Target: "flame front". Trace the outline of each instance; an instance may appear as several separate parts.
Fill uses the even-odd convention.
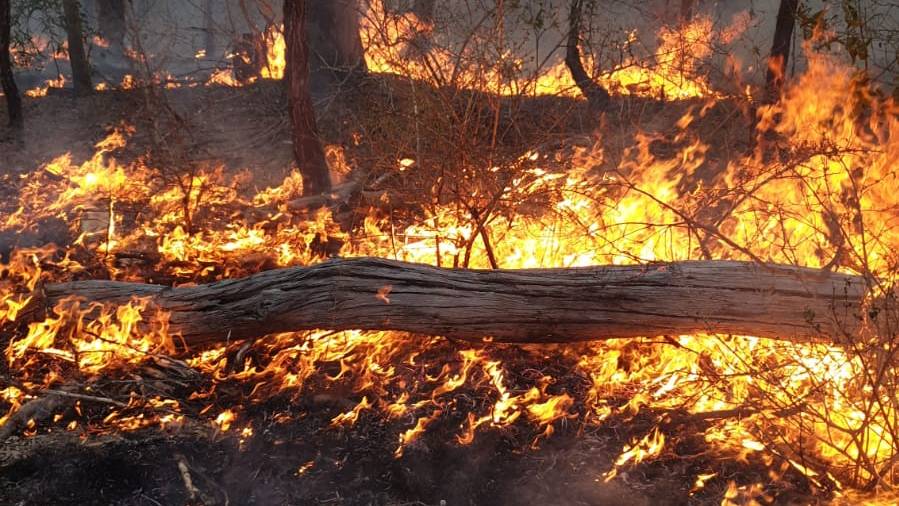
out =
[[[895,184],[899,157],[899,110],[894,102],[866,94],[849,68],[819,54],[778,104],[759,107],[758,144],[754,154],[735,157],[715,176],[708,175],[710,145],[692,127],[721,97],[682,60],[712,30],[701,17],[680,32],[666,32],[653,72],[622,67],[603,80],[615,92],[707,99],[680,118],[669,141],[678,151],[671,156],[656,155],[657,134],[642,133],[611,162],[602,138],[574,148],[563,172],[554,168],[557,153],[531,151],[504,167],[478,167],[502,180],[498,201],[511,202],[505,211],[477,217],[447,202],[426,208],[414,222],[397,230],[392,220],[372,212],[358,234],[345,231],[326,208],[305,219],[288,212],[288,203],[302,192],[300,178],[294,173],[281,185],[248,197],[220,170],[200,171],[162,186],[157,169],[138,162],[123,166],[113,158],[134,131],[124,124],[96,146],[96,155],[79,166],[63,155],[20,181],[18,210],[2,217],[4,229],[30,231],[43,219],[63,218],[77,239],[69,249],[17,250],[0,275],[0,325],[15,323],[41,283],[95,277],[150,282],[146,273],[179,285],[246,275],[268,267],[314,264],[325,255],[315,245],[338,239],[340,256],[372,255],[444,266],[522,268],[644,263],[699,259],[762,260],[860,273],[880,280],[879,293],[889,293],[899,246]],[[632,467],[675,451],[677,415],[702,421],[701,439],[722,458],[767,460],[773,470],[782,462],[818,483],[899,485],[895,337],[864,333],[853,338],[851,347],[790,343],[744,336],[696,335],[547,347],[471,346],[404,333],[318,330],[270,336],[235,352],[234,343],[192,352],[185,364],[208,379],[190,395],[209,422],[224,433],[241,424],[241,409],[221,408],[220,385],[241,385],[248,404],[324,390],[318,401],[341,406],[329,425],[336,431],[374,415],[397,423],[397,458],[450,413],[462,411],[455,440],[470,445],[481,432],[526,426],[534,446],[567,424],[598,428],[610,418],[650,417],[652,428],[623,448],[602,480],[611,480]],[[178,354],[179,337],[167,332],[167,315],[139,299],[117,307],[83,307],[73,300],[62,301],[47,318],[11,332],[5,359],[17,382],[0,390],[6,421],[35,390],[61,387],[73,376],[121,375]],[[369,68],[439,82],[450,79],[397,42],[426,34],[430,27],[408,14],[389,18],[388,31],[363,30]],[[95,430],[132,430],[151,424],[178,424],[179,404],[164,394],[134,395],[125,406],[114,407]],[[517,363],[544,364],[565,363],[584,381],[580,389],[562,383],[550,372],[537,367],[518,375]],[[502,95],[517,91],[500,75],[460,75],[457,80]],[[273,32],[266,79],[283,75],[283,41]],[[724,501],[762,496],[760,490],[730,482]],[[572,84],[546,78],[536,89],[556,93],[574,89]],[[708,472],[695,475],[694,492],[724,477]],[[396,173],[421,170],[405,155],[396,159]],[[378,2],[373,2],[369,19],[387,19]],[[378,291],[377,300],[390,305],[390,285]],[[802,441],[803,455],[782,441]],[[135,252],[145,252],[139,262],[124,262]],[[473,199],[487,202],[495,197],[484,192]],[[435,49],[427,58],[448,58]]]

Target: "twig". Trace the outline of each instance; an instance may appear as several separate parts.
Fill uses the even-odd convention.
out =
[[[55,411],[63,406],[70,400],[81,400],[112,405],[122,408],[129,407],[126,403],[107,397],[97,396],[73,392],[63,389],[51,389],[35,390],[12,378],[3,377],[2,382],[14,387],[35,398],[24,404],[10,416],[6,423],[0,426],[0,441],[5,440],[23,427],[27,426],[30,420],[41,421],[50,417]]]
[[[193,482],[186,459],[182,454],[176,452],[175,456],[180,475],[187,491],[188,491],[190,500],[196,500],[200,494],[200,490],[193,484]]]
[[[28,402],[23,405],[7,419],[6,423],[0,426],[0,441],[4,441],[22,428],[27,426],[31,420],[36,422],[44,420],[48,418],[59,408],[66,404],[66,397],[55,393],[48,396],[39,397]]]
[[[129,404],[107,397],[97,396],[65,391],[66,390],[50,389],[44,389],[38,393],[46,393],[69,398],[113,405],[119,407],[126,408]]]

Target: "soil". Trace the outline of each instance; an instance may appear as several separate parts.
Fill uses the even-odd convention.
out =
[[[532,448],[532,432],[521,423],[503,430],[491,429],[480,432],[470,445],[460,445],[454,440],[465,413],[445,415],[398,458],[393,457],[399,429],[375,415],[363,415],[351,429],[334,429],[329,420],[341,412],[340,406],[315,403],[308,397],[288,402],[269,401],[246,412],[244,418],[256,428],[251,437],[220,433],[207,426],[184,426],[171,430],[153,429],[102,435],[43,432],[32,437],[7,439],[0,454],[0,495],[2,504],[30,505],[51,504],[143,505],[160,504],[254,504],[258,505],[313,504],[380,505],[430,504],[468,505],[483,504],[646,505],[719,504],[730,478],[744,484],[768,480],[765,466],[759,462],[719,462],[702,454],[701,436],[685,437],[661,459],[634,468],[607,483],[602,480],[625,443],[654,424],[650,414],[582,433],[578,424],[562,425],[553,436]],[[801,476],[778,480],[770,491],[779,504],[813,501]],[[698,492],[691,492],[696,476],[711,469],[720,474]],[[195,490],[192,495],[178,465],[184,462]],[[280,412],[297,415],[284,424],[271,422]]]

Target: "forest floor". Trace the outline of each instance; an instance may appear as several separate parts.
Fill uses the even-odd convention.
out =
[[[176,428],[151,427],[111,434],[38,429],[36,435],[11,437],[0,446],[0,504],[110,504],[133,505],[186,504],[346,504],[350,505],[483,504],[646,505],[719,504],[731,479],[742,485],[770,481],[767,466],[757,460],[723,461],[704,452],[701,423],[668,415],[666,429],[681,435],[678,444],[650,463],[642,464],[606,484],[603,478],[624,446],[656,424],[660,414],[645,412],[634,418],[610,420],[599,429],[577,421],[557,423],[555,434],[533,446],[534,431],[523,422],[504,429],[483,429],[469,446],[455,440],[468,414],[460,407],[484,404],[480,391],[461,389],[455,394],[457,409],[442,416],[396,459],[397,436],[410,420],[390,421],[366,411],[352,427],[333,428],[331,419],[360,402],[355,393],[306,390],[297,397],[285,394],[243,408],[242,419],[253,426],[253,435],[219,431],[209,425],[187,422]],[[277,185],[290,170],[289,128],[278,83],[262,82],[242,88],[201,87],[166,90],[164,104],[140,90],[111,91],[76,100],[59,94],[25,101],[26,130],[18,137],[0,128],[0,167],[8,177],[31,171],[68,152],[76,163],[91,158],[95,143],[123,122],[136,126],[126,148],[115,156],[124,164],[142,157],[210,167],[223,166],[228,173],[248,172],[252,177],[246,191]],[[609,164],[643,131],[659,137],[654,147],[661,153],[676,151],[675,123],[697,104],[622,98],[600,129],[579,101],[560,98],[537,98],[525,101],[503,128],[499,142],[511,152],[523,152],[535,145],[578,136],[591,140],[602,136]],[[457,147],[441,145],[438,134],[421,140],[426,125],[440,123],[424,117],[419,125],[404,120],[411,108],[404,93],[378,82],[344,101],[319,100],[317,106],[324,140],[346,147],[348,164],[356,169],[391,164],[401,157],[432,154],[436,160]],[[745,110],[725,102],[695,127],[715,147],[708,157],[709,175],[726,162],[730,151],[744,153],[750,146]],[[569,356],[548,352],[541,364],[576,401],[586,395],[589,381],[578,373]],[[767,492],[777,504],[817,503],[803,476],[789,472],[772,483]],[[500,349],[510,389],[525,388],[534,363],[532,353],[508,346]],[[444,340],[424,357],[439,365],[457,354],[463,345]],[[220,401],[241,402],[248,388],[233,381],[219,385]],[[711,470],[719,474],[700,491],[693,490],[696,475]],[[386,108],[395,122],[384,128]],[[623,405],[629,399],[608,399],[610,405]],[[290,423],[279,421],[286,412]],[[189,474],[194,491],[185,483]]]

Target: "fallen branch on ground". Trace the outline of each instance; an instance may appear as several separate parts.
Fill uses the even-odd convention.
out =
[[[273,269],[244,278],[176,288],[147,284],[97,280],[47,284],[20,315],[20,320],[36,321],[64,298],[75,296],[88,303],[124,304],[136,296],[149,298],[155,306],[170,313],[170,332],[181,335],[188,346],[231,340],[257,338],[271,333],[316,329],[394,330],[472,340],[491,337],[497,342],[541,343],[715,332],[799,341],[823,339],[838,342],[858,329],[866,284],[862,277],[799,267],[731,261],[695,261],[648,265],[516,270],[483,270],[449,269],[377,258],[335,259],[314,266]]]
[[[286,202],[287,209],[291,211],[300,211],[327,206],[336,206],[346,204],[355,196],[361,196],[366,203],[377,203],[381,198],[389,197],[389,192],[382,190],[364,191],[366,175],[364,175],[356,179],[335,186],[328,192],[316,195],[301,197]],[[376,187],[397,173],[388,172],[374,180],[370,185]]]
[[[41,422],[51,417],[54,413],[70,404],[74,404],[76,401],[58,391],[44,396],[33,399],[24,404],[6,420],[4,424],[0,426],[0,443],[28,426],[32,420],[36,423]]]

